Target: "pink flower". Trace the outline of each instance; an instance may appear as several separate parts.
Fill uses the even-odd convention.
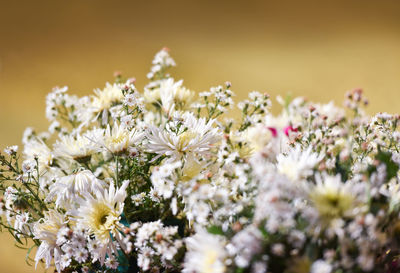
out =
[[[298,130],[297,128],[293,128],[293,127],[289,125],[290,126],[286,126],[284,129],[284,134],[285,132],[286,136],[289,136],[289,132],[291,131],[293,132],[297,132]]]
[[[273,136],[273,137],[277,137],[277,132],[276,128],[272,127],[268,127],[268,128],[271,132]]]

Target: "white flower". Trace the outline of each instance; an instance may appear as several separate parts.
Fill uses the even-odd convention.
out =
[[[271,130],[273,130],[262,124],[258,123],[248,128],[244,131],[237,135],[234,135],[232,132],[230,137],[232,141],[238,142],[240,141],[242,145],[236,145],[238,152],[241,157],[247,157],[257,152],[263,151],[269,142],[270,143],[274,136]]]
[[[152,62],[154,66],[155,65],[172,66],[176,66],[176,64],[172,57],[170,57],[169,53],[167,48],[164,48],[157,52]]]
[[[195,154],[199,156],[206,156],[214,144],[220,140],[220,135],[219,128],[213,128],[214,120],[207,121],[203,118],[197,119],[192,113],[186,113],[182,115],[182,122],[180,125],[180,131],[176,132],[175,124],[167,124],[167,127],[164,129],[151,126],[147,135],[148,141],[147,148],[148,152],[152,152],[158,154],[159,156],[164,155],[169,156],[170,160],[174,161],[179,159],[186,155],[191,155]]]
[[[74,137],[70,135],[66,135],[64,136],[60,136],[60,140],[58,140],[54,145],[54,153],[56,156],[67,157],[71,158],[79,162],[85,161],[89,160],[91,155],[96,151],[96,145],[88,137],[84,136],[78,135]]]
[[[129,181],[124,181],[122,186],[117,190],[112,182],[108,190],[100,191],[96,191],[93,195],[86,192],[82,193],[83,197],[78,200],[79,208],[75,210],[71,211],[71,215],[76,219],[79,225],[87,230],[89,234],[93,234],[101,246],[98,251],[99,260],[103,265],[106,254],[110,257],[113,252],[115,252],[115,246],[113,240],[117,240],[122,247],[122,236],[120,232],[124,226],[119,222],[124,206],[124,201],[127,195],[126,188],[128,187]]]
[[[34,162],[36,158],[38,159],[39,167],[39,171],[41,172],[52,164],[53,160],[53,156],[52,152],[49,148],[41,139],[34,137],[33,137],[25,143],[23,152],[25,159]]]
[[[175,83],[173,78],[169,78],[156,82],[160,85],[158,87],[148,88],[153,86],[146,87],[144,93],[144,98],[148,104],[154,104],[158,105],[162,108],[165,113],[169,114],[176,110],[188,110],[194,100],[195,92],[192,91],[182,86],[183,80],[176,81]]]
[[[113,269],[117,269],[119,264],[117,260],[113,257],[108,257],[105,262],[105,265],[109,268]]]
[[[310,198],[313,203],[315,207],[319,212],[321,217],[325,218],[328,220],[333,219],[339,217],[345,216],[354,208],[355,196],[351,188],[351,182],[343,183],[340,178],[340,175],[334,176],[325,175],[322,177],[317,177],[317,184],[311,188],[310,193]]]
[[[163,264],[168,264],[174,257],[182,245],[182,240],[172,238],[177,234],[178,230],[178,226],[164,226],[160,220],[157,221],[145,223],[137,229],[137,231],[135,234],[136,239],[134,244],[139,254],[138,261],[138,266],[142,268],[143,270],[147,270],[152,264],[158,264],[154,261],[161,259]]]
[[[285,175],[293,181],[295,182],[302,178],[306,178],[308,176],[312,174],[312,170],[322,159],[323,155],[319,155],[313,152],[311,147],[309,147],[305,150],[302,150],[298,144],[295,149],[291,149],[287,154],[279,154],[277,157],[277,168],[280,173]]]
[[[155,56],[152,62],[153,66],[151,68],[151,72],[149,72],[147,76],[149,79],[153,79],[155,75],[156,74],[160,72],[164,69],[164,70],[169,67],[176,66],[175,62],[170,56],[167,48],[164,48],[158,52]]]
[[[320,260],[318,260],[314,262],[311,267],[310,273],[331,273],[332,271],[332,266],[328,263],[326,261]]]
[[[345,117],[345,112],[343,109],[339,108],[334,105],[333,101],[330,102],[326,104],[314,104],[315,107],[319,114],[326,117],[326,122],[329,124],[335,121],[339,120],[344,117]]]
[[[88,251],[86,249],[82,248],[78,248],[74,256],[75,260],[79,263],[83,263],[86,262],[86,261],[88,257]]]
[[[186,239],[187,252],[185,257],[184,266],[182,272],[187,273],[222,273],[226,271],[226,267],[224,262],[227,255],[224,245],[225,243],[221,236],[213,235],[204,230],[199,230],[194,236]]]
[[[151,255],[155,252],[149,247],[145,247],[141,249],[142,250],[138,253],[138,257],[137,262],[139,267],[146,271],[150,269],[150,265],[151,261],[150,259]]]
[[[232,244],[229,245],[230,250],[230,254],[235,254],[237,255],[235,259],[236,264],[240,267],[247,267],[251,261],[252,258],[259,253],[263,249],[261,244],[262,240],[262,235],[258,228],[254,226],[248,226],[247,228],[237,233],[231,240]]]
[[[61,258],[62,252],[60,248],[57,244],[57,234],[62,227],[66,224],[66,219],[65,221],[64,215],[54,210],[45,212],[45,217],[37,222],[34,226],[33,233],[36,236],[33,238],[41,240],[41,244],[38,249],[35,258],[36,263],[36,267],[40,260],[44,259],[47,268],[51,266],[51,262],[54,257],[55,266],[59,273],[62,268],[61,263]]]
[[[93,193],[102,190],[105,183],[100,180],[96,178],[92,172],[88,170],[83,170],[71,175],[62,177],[56,180],[56,182],[50,186],[50,192],[46,199],[51,201],[56,195],[56,201],[55,203],[57,207],[59,206],[70,207],[71,203],[75,201],[76,198],[80,196],[84,193]]]
[[[179,161],[175,161],[177,162],[170,163],[166,163],[161,166],[156,168],[153,172],[151,176],[151,181],[154,187],[154,192],[155,192],[160,196],[162,196],[167,199],[171,197],[175,188],[175,181],[170,177],[173,176],[174,171],[181,166],[181,162]]]
[[[123,103],[128,106],[130,107],[139,106],[142,104],[141,99],[138,94],[138,92],[133,92],[135,93],[130,93],[126,95],[125,95]]]
[[[18,150],[18,146],[16,145],[12,145],[14,146],[9,146],[4,149],[4,152],[9,155],[17,154],[16,153]]]
[[[166,113],[170,113],[174,109],[184,110],[188,108],[193,100],[194,96],[194,92],[189,90],[182,86],[183,80],[175,82],[172,78],[168,78],[160,83],[159,91],[161,102],[163,108]]]
[[[31,225],[29,223],[30,217],[28,212],[22,212],[21,214],[17,214],[15,218],[14,227],[15,230],[25,234],[30,234],[30,227]],[[16,236],[20,236],[17,232],[16,235]]]
[[[128,150],[128,148],[132,146],[136,146],[140,144],[143,138],[143,134],[138,132],[134,130],[129,131],[126,127],[122,126],[123,125],[113,124],[112,130],[108,124],[103,140],[103,145],[109,152],[114,153],[120,153]]]
[[[58,114],[57,106],[62,104],[63,99],[66,97],[66,91],[67,93],[69,87],[65,86],[61,88],[58,87],[54,87],[52,91],[46,97],[46,115],[47,119],[51,121],[55,119]]]
[[[93,96],[92,107],[93,105],[94,111],[95,113],[108,109],[115,103],[121,103],[124,98],[121,88],[122,87],[118,84],[114,84],[106,83],[106,87],[103,90],[97,89],[94,90],[95,96]]]

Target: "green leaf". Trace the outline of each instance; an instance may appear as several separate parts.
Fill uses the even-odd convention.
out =
[[[216,235],[224,235],[224,233],[221,227],[219,227],[214,225],[210,227],[206,230],[210,233]]]

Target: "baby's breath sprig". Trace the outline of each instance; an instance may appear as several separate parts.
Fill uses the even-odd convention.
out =
[[[258,123],[262,121],[262,117],[267,114],[271,105],[270,98],[268,94],[262,94],[256,91],[254,91],[249,94],[249,100],[245,100],[238,103],[238,107],[242,113],[242,123],[239,128],[239,131],[243,131],[249,127],[253,122]]]
[[[195,106],[197,109],[197,115],[199,118],[202,114],[202,112],[206,112],[204,114],[208,120],[215,119],[222,115],[229,109],[233,107],[233,101],[232,97],[235,94],[230,90],[231,84],[226,82],[225,86],[221,86],[213,87],[208,91],[203,92],[199,93],[199,95],[202,101],[201,103],[195,104]]]

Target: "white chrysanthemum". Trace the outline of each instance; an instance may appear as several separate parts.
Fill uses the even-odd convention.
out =
[[[317,177],[317,184],[311,188],[310,193],[310,199],[313,203],[315,207],[318,211],[321,217],[328,219],[332,219],[344,216],[348,216],[349,212],[354,208],[355,196],[351,188],[351,182],[343,183],[340,178],[340,175],[334,176],[325,175],[322,177]]]
[[[261,151],[270,143],[274,136],[273,131],[264,125],[258,123],[246,129],[245,131],[235,134],[234,135],[233,130],[230,135],[230,140],[235,143],[236,143],[235,147],[240,156],[246,158],[257,152]]]
[[[213,127],[214,120],[207,121],[203,118],[198,119],[191,113],[186,113],[182,115],[183,124],[179,127],[184,130],[181,130],[177,133],[173,125],[167,124],[166,128],[159,128],[152,126],[147,135],[148,141],[147,150],[156,154],[169,156],[172,161],[177,160],[188,154],[207,155],[214,144],[220,140],[220,134],[219,129]]]
[[[129,131],[127,128],[121,125],[114,124],[111,130],[110,126],[107,126],[104,137],[103,142],[105,148],[112,153],[120,153],[126,151],[130,147],[134,145],[138,145],[143,139],[143,134],[138,132],[134,130]]]
[[[124,98],[121,88],[122,87],[118,84],[114,84],[106,83],[106,87],[103,90],[97,89],[94,90],[95,96],[93,96],[93,100],[92,105],[94,109],[94,112],[100,112],[103,110],[108,109],[115,103],[119,103],[120,101],[121,103]]]
[[[260,151],[270,142],[274,135],[273,136],[273,131],[267,127],[261,124],[256,124],[256,125],[249,128],[245,131],[243,132],[245,140],[246,140],[249,145],[252,152],[258,152]]]
[[[56,180],[56,182],[50,186],[50,192],[46,199],[51,200],[56,196],[56,206],[60,206],[69,207],[68,204],[71,204],[76,198],[84,193],[92,193],[97,191],[101,191],[105,183],[100,180],[96,178],[92,172],[88,170],[83,170],[71,175],[62,177]]]
[[[143,95],[143,97],[146,103],[151,104],[159,104],[161,99],[160,94],[160,89],[155,87],[151,85],[147,87],[145,87]]]
[[[61,270],[61,259],[62,251],[56,242],[57,240],[57,233],[66,223],[64,215],[54,210],[45,212],[44,218],[35,223],[33,230],[34,238],[40,240],[41,244],[38,249],[35,257],[36,265],[37,267],[38,262],[43,259],[46,264],[46,268],[50,267],[52,259],[54,258],[54,262],[57,269],[59,273]]]
[[[226,271],[226,267],[224,263],[224,259],[226,258],[226,251],[224,246],[225,242],[223,241],[222,237],[211,234],[204,230],[200,230],[192,237],[186,239],[187,252],[185,258],[184,264],[184,268],[181,272],[188,273],[222,273]]]
[[[85,161],[90,159],[90,156],[94,153],[96,148],[93,142],[88,138],[84,136],[78,135],[74,137],[70,135],[66,135],[64,136],[60,136],[60,140],[57,141],[54,145],[54,153],[56,156],[67,157],[71,158],[80,162]]]
[[[47,145],[41,140],[40,139],[35,137],[24,143],[24,148],[23,152],[25,159],[33,163],[36,157],[38,160],[39,166],[39,170],[42,171],[51,165],[53,161],[53,155],[51,151]]]
[[[110,258],[116,249],[113,240],[117,240],[123,247],[121,231],[124,226],[119,222],[124,206],[124,201],[127,195],[126,188],[128,187],[129,181],[124,181],[123,185],[117,191],[113,183],[110,186],[108,190],[101,191],[97,191],[93,194],[83,193],[83,198],[78,200],[79,208],[75,210],[71,211],[71,215],[77,220],[78,225],[87,230],[89,234],[93,234],[101,246],[96,254],[99,258],[101,264],[104,264],[106,253]]]
[[[313,152],[311,146],[304,150],[299,146],[294,147],[296,148],[289,150],[288,154],[279,154],[277,157],[277,168],[280,173],[285,175],[293,181],[297,181],[302,178],[304,178],[312,174],[312,169],[322,160],[322,155],[319,155]]]
[[[194,96],[194,92],[182,86],[183,81],[182,80],[175,82],[171,77],[169,79],[162,81],[159,88],[160,97],[163,108],[165,112],[170,113],[174,109],[184,110],[188,108],[193,100]]]
[[[160,104],[160,105],[166,113],[170,113],[174,110],[187,110],[190,106],[194,99],[195,94],[196,93],[182,86],[183,80],[176,81],[175,83],[173,78],[170,78],[159,81],[159,86],[152,89],[146,88],[144,92],[144,97],[145,101],[149,104]]]

